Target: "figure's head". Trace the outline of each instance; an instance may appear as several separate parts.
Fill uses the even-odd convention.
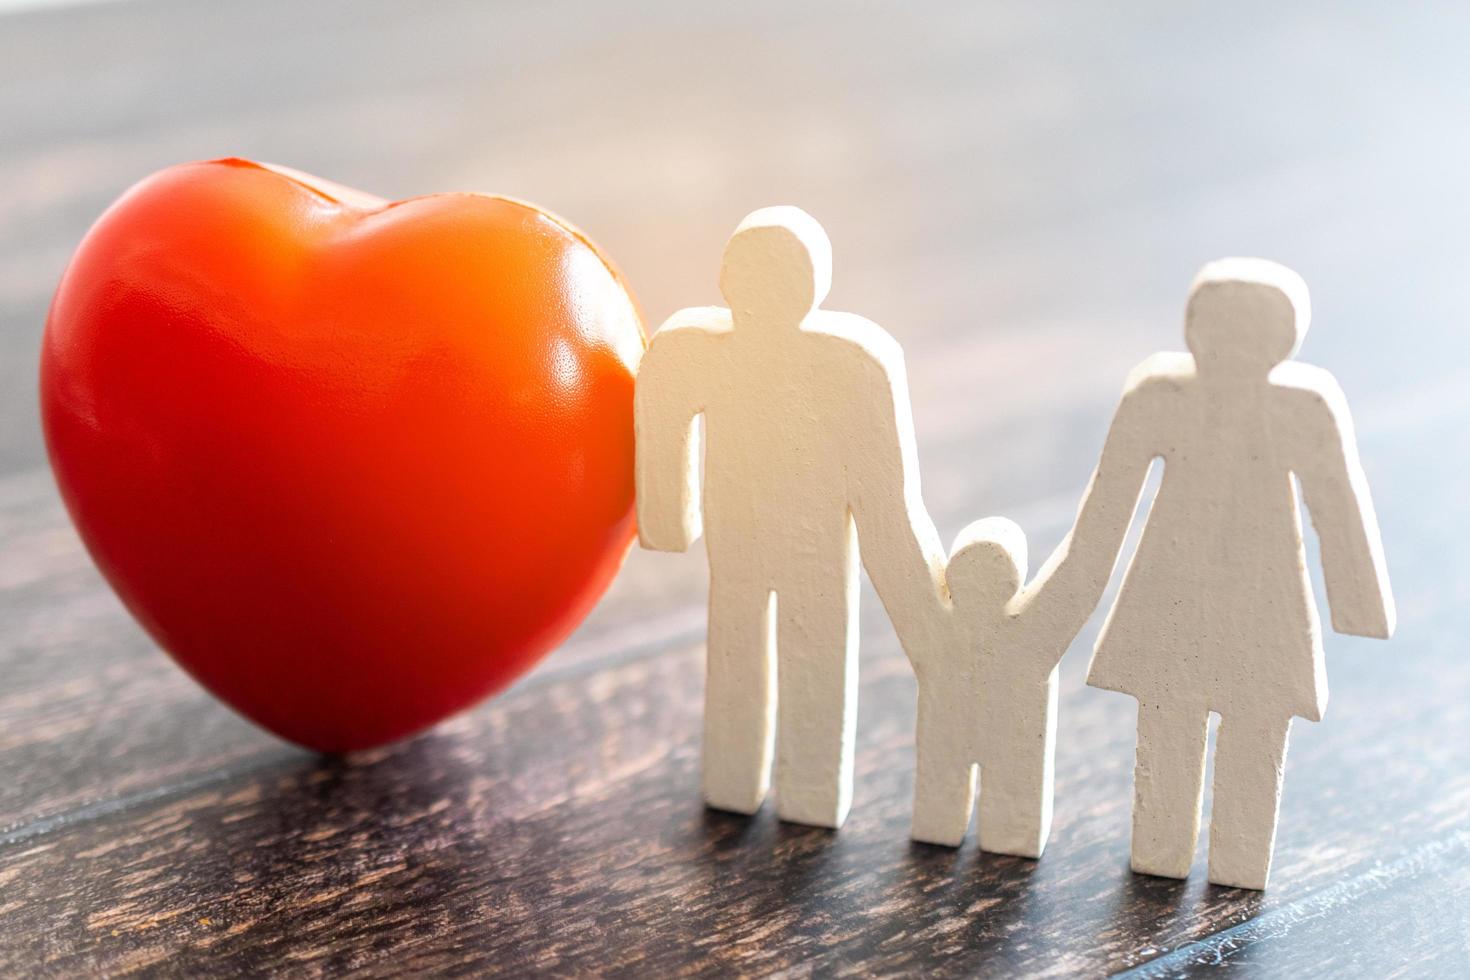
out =
[[[945,575],[956,609],[993,609],[1005,605],[1021,587],[1027,571],[1027,545],[1024,532],[1014,521],[998,517],[990,517],[970,524],[957,536]]]
[[[1201,270],[1191,289],[1186,312],[1186,341],[1201,374],[1221,372],[1262,374],[1296,354],[1310,322],[1309,292],[1302,278],[1286,267],[1263,259],[1230,258],[1209,263]]]
[[[823,229],[810,215],[790,205],[759,209],[744,218],[725,247],[720,277],[720,288],[737,323],[795,327],[825,299],[831,283],[831,245]]]

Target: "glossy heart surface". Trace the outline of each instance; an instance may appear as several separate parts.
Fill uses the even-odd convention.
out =
[[[419,730],[511,684],[579,624],[615,575],[633,538],[633,385],[645,339],[637,304],[616,270],[584,236],[552,215],[518,201],[472,194],[443,194],[390,203],[289,170],[234,159],[169,167],[131,189],[92,227],[66,271],[48,316],[41,361],[41,414],[53,470],[70,514],[99,568],[141,625],[200,683],[248,718],[285,738],[325,752],[376,746]]]

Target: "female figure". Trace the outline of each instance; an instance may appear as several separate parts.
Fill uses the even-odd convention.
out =
[[[1333,378],[1323,370],[1292,361],[1310,319],[1306,286],[1294,272],[1265,260],[1229,259],[1207,265],[1191,290],[1185,323],[1190,354],[1162,353],[1148,359],[1132,373],[1074,529],[1075,547],[1120,550],[1153,458],[1163,458],[1162,482],[1089,668],[1088,683],[1139,699],[1132,851],[1134,871],[1181,878],[1188,875],[1198,835],[1209,711],[1220,713],[1208,871],[1212,883],[1263,889],[1269,876],[1290,718],[1320,720],[1327,698],[1321,631],[1305,563],[1297,485],[1316,526],[1333,626],[1339,633],[1388,638],[1395,618],[1378,529],[1344,397]]]

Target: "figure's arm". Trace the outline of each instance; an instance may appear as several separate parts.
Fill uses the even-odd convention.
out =
[[[1387,639],[1395,628],[1396,612],[1388,578],[1381,537],[1366,478],[1360,462],[1353,427],[1345,396],[1333,378],[1326,371],[1292,363],[1282,377],[1291,387],[1298,388],[1310,411],[1288,410],[1286,422],[1297,437],[1295,470],[1320,544],[1320,554],[1333,628],[1340,633]]]
[[[714,309],[690,309],[677,312],[655,334],[641,362],[635,385],[636,502],[640,540],[644,548],[663,551],[685,551],[702,532],[699,502],[699,463],[697,417],[703,410],[704,386],[710,382],[707,361],[716,330],[728,323],[728,312]]]
[[[1060,660],[1071,641],[1091,615],[1111,577],[1141,495],[1156,450],[1162,413],[1168,411],[1169,392],[1177,377],[1191,370],[1187,357],[1163,353],[1144,361],[1130,376],[1096,468],[1080,502],[1074,526],[1015,601],[1016,611],[1030,621],[1036,640],[1032,645],[1038,654]]]
[[[862,561],[907,654],[916,668],[930,657],[928,652],[949,643],[946,631],[950,603],[944,577],[945,555],[940,537],[922,499],[916,437],[902,351],[894,341],[871,324],[875,335],[865,339],[861,367],[856,373],[863,379],[852,399],[849,431],[848,500],[858,528]]]
[[[1054,665],[1060,662],[1076,635],[1089,619],[1111,574],[1112,565],[1108,563],[1106,573],[1099,569],[1106,548],[1085,552],[1074,549],[1075,528],[1056,548],[1032,581],[1025,585],[1013,603],[1016,614],[1022,619],[1027,639],[1025,645],[1030,652]]]

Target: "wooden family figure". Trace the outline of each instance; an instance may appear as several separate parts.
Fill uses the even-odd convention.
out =
[[[752,814],[763,804],[774,769],[779,817],[836,829],[851,807],[856,708],[858,563],[861,558],[919,680],[913,838],[956,847],[966,836],[979,783],[978,844],[987,851],[1039,858],[1051,824],[1059,661],[1098,603],[1114,570],[1153,460],[1163,459],[1162,480],[1089,667],[1088,683],[1139,700],[1131,865],[1137,872],[1187,877],[1198,837],[1209,713],[1220,714],[1209,859],[1211,882],[1260,890],[1268,880],[1291,718],[1321,719],[1327,695],[1320,626],[1306,567],[1297,486],[1318,532],[1332,625],[1339,632],[1387,639],[1395,623],[1381,542],[1344,397],[1329,373],[1292,360],[1309,320],[1306,286],[1291,270],[1260,259],[1229,259],[1205,266],[1189,295],[1184,335],[1190,352],[1155,354],[1132,372],[1073,529],[1029,583],[1025,533],[1008,519],[987,517],[964,528],[947,558],[920,495],[916,442],[901,349],[877,324],[820,308],[831,281],[831,245],[816,220],[794,207],[755,211],[740,224],[725,249],[719,285],[729,307],[680,310],[654,336],[639,371],[636,390],[637,498],[641,541],[649,549],[684,551],[704,532],[710,568],[703,794],[711,807]]]

